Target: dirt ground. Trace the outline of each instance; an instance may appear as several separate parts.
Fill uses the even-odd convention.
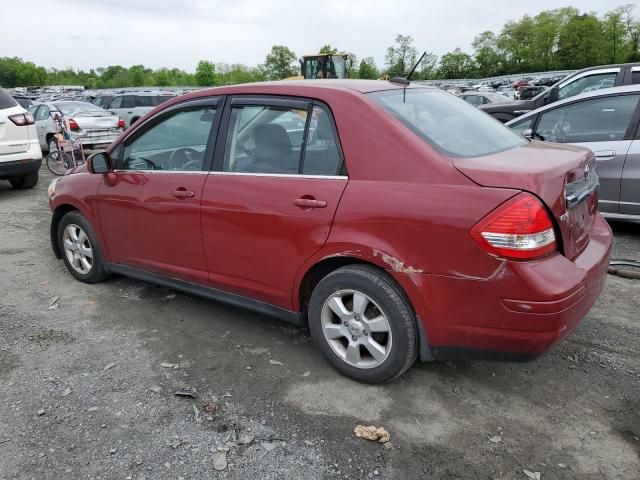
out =
[[[269,318],[121,277],[93,286],[75,281],[50,251],[46,189],[51,177],[43,171],[38,187],[29,191],[15,191],[0,180],[0,473],[2,479],[365,479],[524,479],[533,478],[552,479],[640,479],[640,281],[609,276],[603,296],[578,329],[552,352],[532,363],[463,362],[418,364],[396,382],[381,386],[365,386],[343,378],[328,366],[305,332]],[[616,224],[616,257],[640,259],[640,226]],[[351,433],[357,424],[384,426],[391,433],[391,444],[384,445],[357,438]],[[180,389],[191,389],[197,399],[173,394]],[[214,411],[202,410],[209,403]]]

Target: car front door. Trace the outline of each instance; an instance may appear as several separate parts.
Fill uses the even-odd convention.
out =
[[[203,193],[202,220],[205,250],[212,285],[231,292],[249,296],[270,304],[289,309],[292,303],[292,287],[296,274],[303,263],[322,247],[328,237],[335,211],[348,180],[343,168],[342,154],[331,115],[327,107],[310,101],[266,98],[233,98],[224,113],[221,130],[225,134],[216,148],[215,170],[208,176]]]
[[[576,144],[591,149],[596,157],[597,169],[600,179],[599,208],[601,212],[612,213],[619,213],[621,196],[621,180],[623,170],[637,124],[639,93],[621,95],[611,95],[586,99],[564,105],[543,112],[536,127],[536,135],[547,141]]]
[[[103,237],[110,262],[143,269],[157,273],[206,284],[208,277],[203,247],[200,217],[201,196],[207,173],[210,168],[217,117],[217,99],[207,99],[178,105],[154,117],[113,151],[112,160],[114,172],[103,176],[98,192],[99,211]]]

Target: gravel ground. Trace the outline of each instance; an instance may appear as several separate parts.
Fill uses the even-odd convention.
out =
[[[339,376],[326,363],[305,332],[269,318],[121,277],[93,286],[76,282],[51,252],[46,188],[51,177],[43,170],[40,183],[34,190],[18,192],[0,180],[0,373],[0,479],[30,479],[330,479],[334,478],[459,479],[528,479],[540,472],[541,479],[636,479],[640,477],[640,281],[610,276],[603,295],[580,327],[552,352],[532,363],[465,362],[418,364],[391,385],[365,386]],[[616,224],[616,257],[640,259],[640,225]],[[384,445],[356,438],[351,431],[359,424],[383,426],[391,433],[391,444]],[[185,388],[197,398],[173,394]]]

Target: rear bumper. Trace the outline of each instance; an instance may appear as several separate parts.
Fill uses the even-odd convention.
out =
[[[4,179],[12,177],[18,177],[39,171],[43,160],[40,158],[34,159],[28,158],[23,160],[18,160],[6,162],[0,162],[0,179]]]
[[[523,360],[536,358],[567,336],[587,314],[601,293],[606,278],[612,244],[612,232],[604,220],[598,213],[591,232],[591,238],[587,246],[577,258],[570,260],[560,254],[535,262],[506,262],[488,279],[473,279],[422,274],[422,297],[418,300],[423,305],[415,305],[421,317],[431,353],[434,358],[473,357]]]
[[[72,133],[71,136],[72,141],[79,141],[83,146],[88,145],[106,145],[110,144],[114,141],[119,138],[122,132],[120,131],[118,132],[104,132],[104,134],[97,135],[83,134],[78,134]]]

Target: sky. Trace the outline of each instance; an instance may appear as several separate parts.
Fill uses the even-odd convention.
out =
[[[393,44],[397,34],[410,35],[415,39],[414,45],[420,52],[427,50],[439,56],[458,47],[470,52],[472,39],[485,29],[499,32],[503,24],[526,14],[534,15],[542,10],[574,5],[583,12],[595,12],[600,15],[631,0],[538,0],[534,2],[510,0],[326,0],[313,2],[301,0],[0,0],[0,56],[17,56],[45,67],[90,69],[101,66],[142,64],[150,68],[177,67],[192,73],[200,59],[224,63],[242,63],[253,66],[263,62],[272,45],[285,45],[299,55],[316,52],[326,43],[361,57],[374,57],[379,66],[383,66],[386,49]]]

